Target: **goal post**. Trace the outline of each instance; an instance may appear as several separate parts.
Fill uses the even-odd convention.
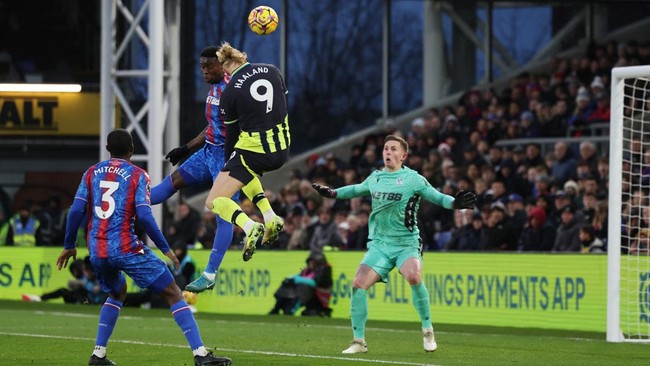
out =
[[[650,157],[646,160],[646,150],[650,150],[650,66],[614,67],[611,76],[611,103],[609,159],[610,163],[608,205],[608,233],[607,342],[650,342],[650,161]]]

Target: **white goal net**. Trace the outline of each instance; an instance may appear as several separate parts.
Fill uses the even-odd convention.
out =
[[[611,105],[608,242],[608,287],[607,340],[611,342],[650,342],[650,83],[650,66],[636,66],[612,69]]]

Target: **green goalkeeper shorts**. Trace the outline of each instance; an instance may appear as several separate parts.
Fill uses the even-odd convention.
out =
[[[408,258],[418,258],[421,262],[422,258],[420,251],[420,244],[418,240],[413,241],[412,245],[405,245],[402,241],[399,246],[392,243],[375,239],[369,242],[368,249],[361,263],[368,266],[380,275],[382,282],[388,282],[389,274],[393,268],[400,268]]]

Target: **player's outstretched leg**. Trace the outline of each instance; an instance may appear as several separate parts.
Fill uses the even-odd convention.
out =
[[[214,240],[208,263],[201,276],[186,286],[185,290],[198,293],[214,288],[215,282],[215,274],[223,260],[224,256],[232,241],[233,235],[233,224],[222,219],[217,214],[216,218],[217,224],[217,229]]]
[[[251,259],[258,245],[261,245],[264,234],[265,225],[261,223],[257,223],[249,218],[232,199],[225,197],[218,197],[212,201],[212,211],[223,218],[230,218],[230,222],[235,224],[242,228],[246,234],[243,252],[243,258],[245,262]]]
[[[280,217],[276,215],[264,193],[261,183],[258,177],[257,176],[241,189],[244,193],[258,208],[263,215],[265,224],[265,232],[262,241],[262,245],[272,245],[277,239],[284,226],[284,220]]]

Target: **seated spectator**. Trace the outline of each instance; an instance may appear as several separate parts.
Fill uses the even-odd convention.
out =
[[[604,244],[602,240],[595,236],[595,230],[593,226],[589,225],[585,225],[580,229],[579,233],[579,237],[582,244],[581,253],[605,253],[606,249]]]
[[[630,244],[629,254],[642,254],[646,255],[650,253],[650,230],[646,228],[639,230],[637,234],[634,238]]]
[[[470,222],[454,232],[451,239],[447,244],[445,249],[451,251],[476,251],[480,249],[481,238],[485,235],[485,231],[482,216],[478,211],[473,213],[469,210],[465,210],[472,213]]]
[[[334,247],[338,248],[344,243],[338,232],[337,224],[332,219],[332,213],[330,208],[324,207],[320,209],[319,217],[319,221],[313,225],[313,234],[309,244],[309,248],[312,253],[323,253],[324,250],[330,250]]]
[[[582,246],[579,236],[580,225],[575,218],[575,209],[572,205],[564,206],[561,211],[561,223],[557,229],[555,241],[552,252],[578,252],[581,250]]]
[[[185,287],[185,286],[196,279],[196,263],[188,252],[188,248],[186,244],[177,243],[171,248],[181,264],[177,270],[171,261],[167,261],[167,265],[174,277],[176,283],[182,291]]]
[[[547,219],[546,211],[541,207],[535,206],[530,211],[527,223],[521,235],[518,240],[518,249],[521,251],[536,251],[534,252],[550,251],[553,247],[555,241],[556,229]]]
[[[85,302],[86,292],[82,281],[84,274],[83,270],[84,264],[84,260],[80,259],[76,259],[70,263],[69,269],[74,279],[69,280],[67,288],[60,288],[54,291],[40,295],[42,296],[27,294],[23,294],[21,298],[25,301],[32,301],[36,302],[45,301],[58,298],[63,298],[65,304],[80,304]]]
[[[333,281],[332,276],[332,270],[324,255],[311,253],[306,261],[307,267],[298,274],[285,279],[275,294],[276,300],[276,304],[269,314],[279,314],[281,310],[285,315],[294,315],[303,305],[305,308],[300,315],[304,316],[317,316],[330,317],[332,310],[329,306]]]
[[[22,297],[24,301],[35,301],[37,302],[49,300],[55,298],[62,297],[66,303],[85,304],[95,305],[104,303],[108,295],[102,290],[100,282],[92,266],[89,255],[80,263],[78,261],[74,269],[70,268],[71,272],[76,279],[68,282],[68,289],[60,289],[50,293],[45,294],[41,296],[24,294]],[[81,267],[82,274],[79,276],[79,267]]]
[[[482,249],[485,250],[495,250],[499,251],[506,250],[517,250],[517,238],[507,216],[507,210],[505,206],[502,202],[498,201],[492,204],[487,221],[486,236]]]
[[[199,227],[201,224],[201,219],[198,212],[192,208],[186,203],[181,203],[178,208],[178,217],[167,230],[168,241],[173,245],[177,243],[192,245],[197,241],[197,234]]]

